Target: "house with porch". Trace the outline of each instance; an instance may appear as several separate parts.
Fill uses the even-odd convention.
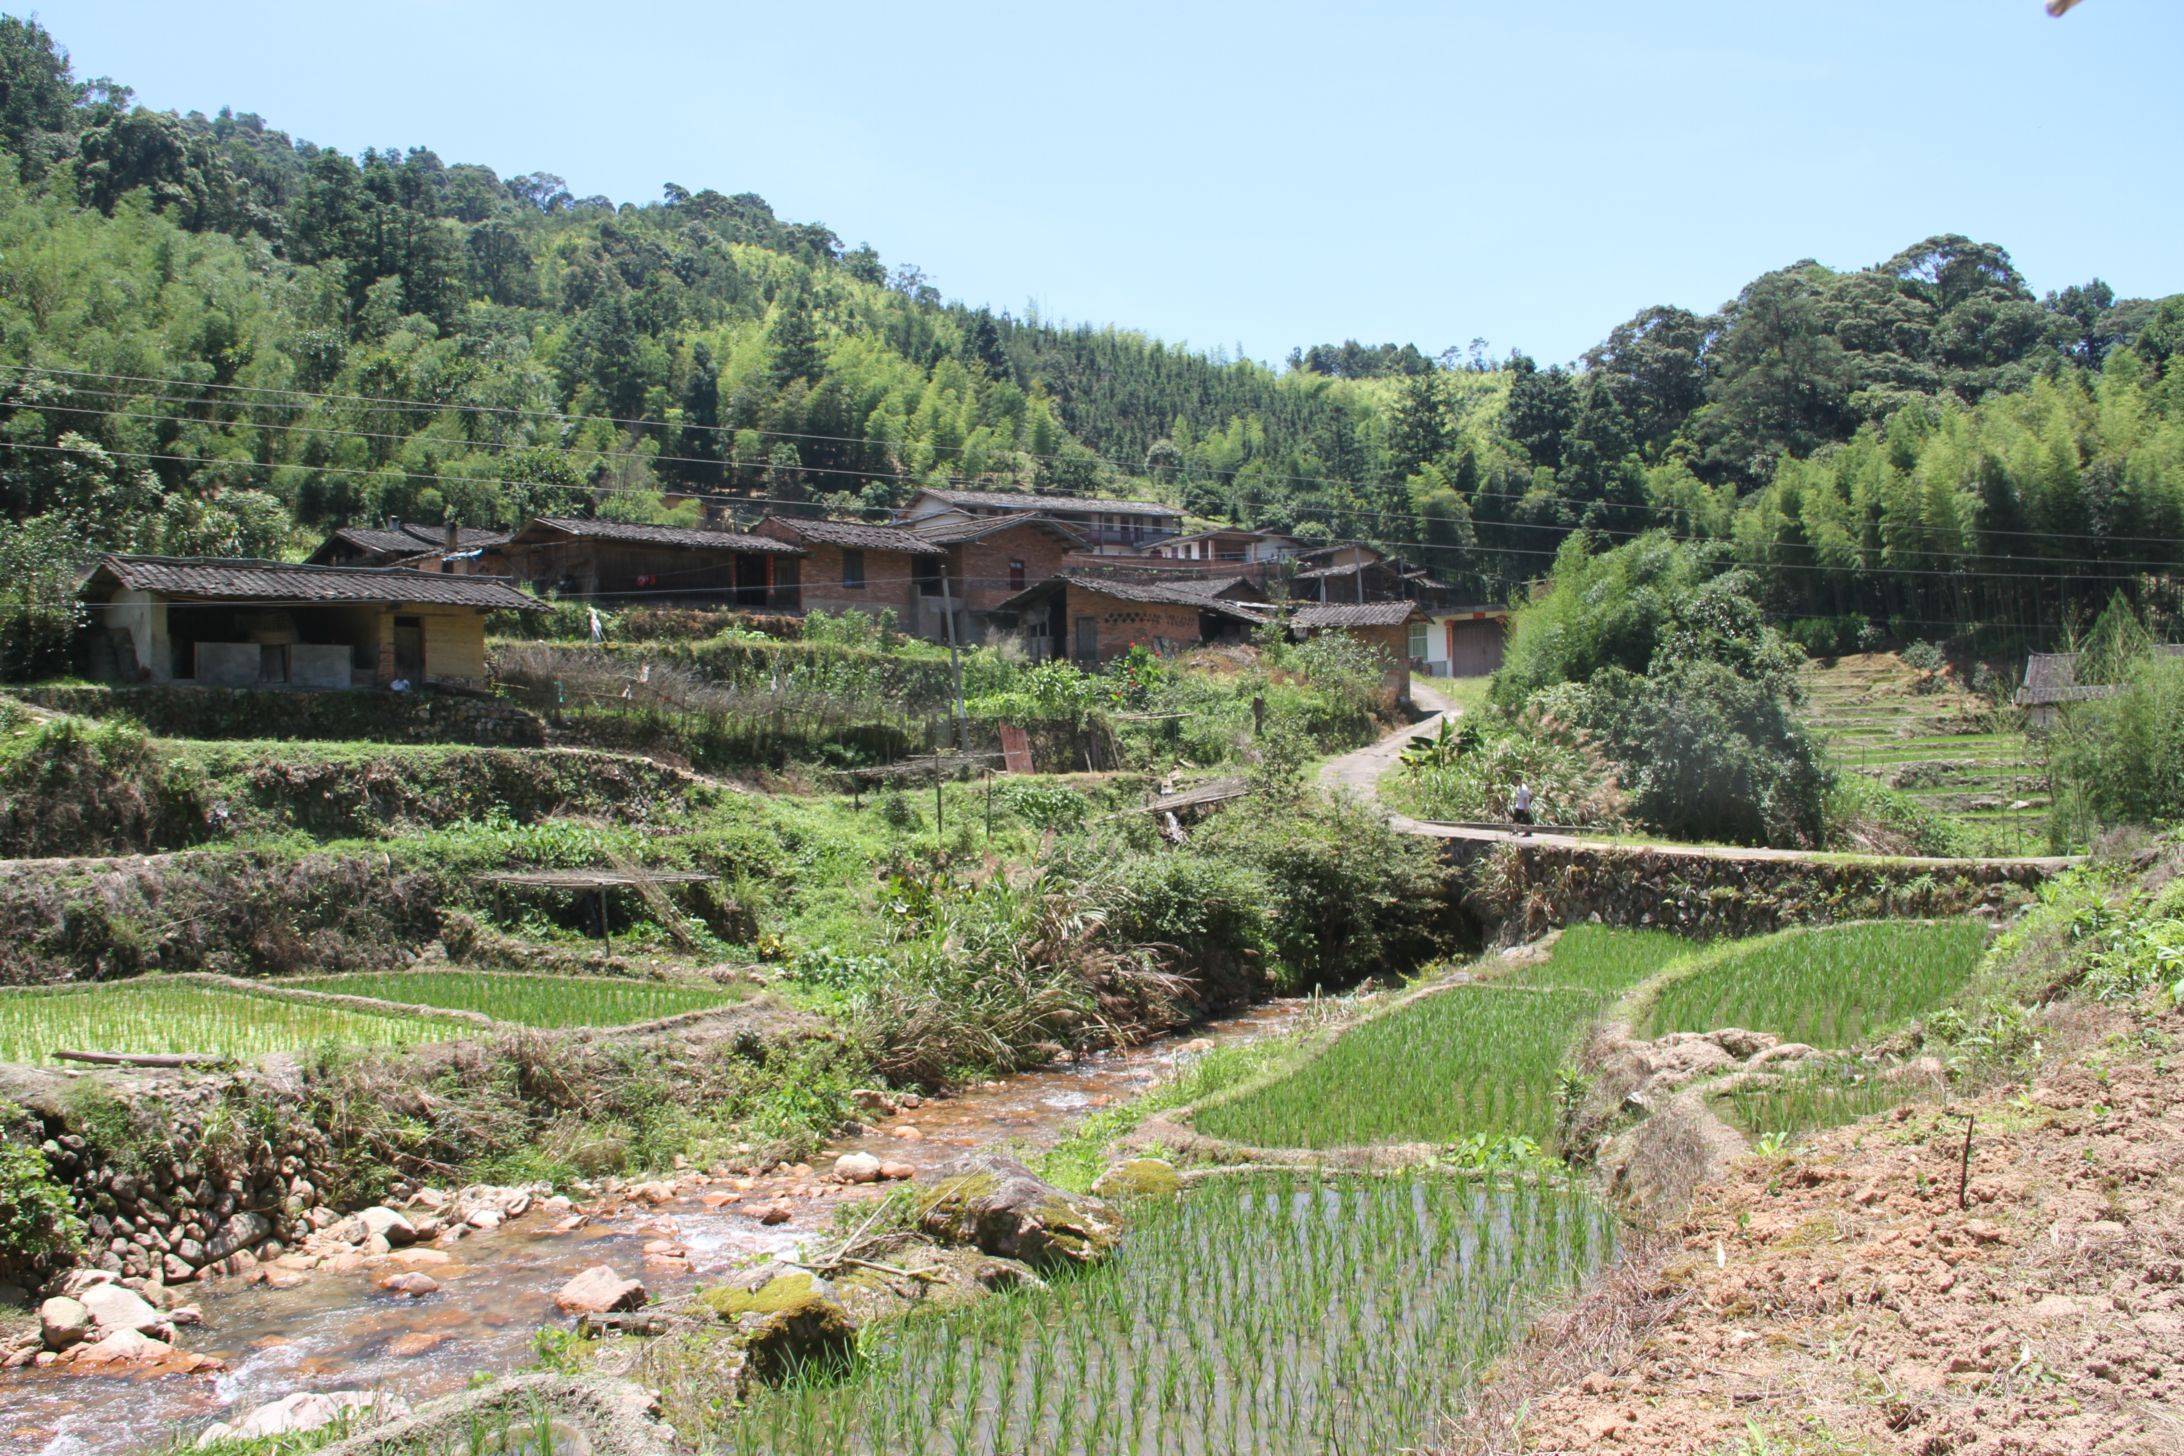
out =
[[[339,567],[304,563],[108,554],[97,559],[79,585],[88,613],[88,654],[93,675],[124,683],[327,689],[480,682],[485,678],[485,618],[493,610],[535,611],[538,602],[503,579],[398,568]]]
[[[964,642],[982,641],[996,607],[1012,597],[1058,573],[1067,559],[1090,552],[1089,541],[1076,528],[1042,514],[973,515],[948,511],[917,518],[904,527],[944,551],[947,582],[945,602],[957,612],[957,639]],[[922,581],[917,633],[933,640],[946,640],[942,585],[937,575]]]
[[[1424,605],[1421,618],[1410,624],[1411,658],[1417,670],[1434,677],[1466,678],[1490,676],[1501,664],[1510,611],[1505,607]]]
[[[1297,538],[1280,533],[1233,527],[1218,527],[1159,541],[1144,548],[1144,555],[1175,563],[1213,563],[1234,566],[1261,565],[1287,559],[1303,548]]]
[[[896,522],[916,529],[920,521],[950,513],[972,516],[1044,516],[1066,525],[1084,539],[1086,549],[1101,555],[1136,555],[1160,540],[1182,533],[1183,515],[1179,507],[1156,502],[1049,495],[1012,491],[980,491],[928,488],[919,491],[896,514]]]
[[[648,525],[585,518],[539,517],[528,521],[500,546],[488,549],[484,558],[488,567],[530,586],[537,594],[603,598],[614,606],[683,604],[729,606],[750,610],[792,610],[785,604],[800,601],[801,563],[809,552],[794,542],[717,527]]]
[[[1138,644],[1166,653],[1212,642],[1244,640],[1271,612],[1261,603],[1214,593],[1208,586],[1241,590],[1250,584],[1199,578],[1168,580],[1069,572],[1055,575],[1002,602],[993,610],[995,618],[1015,624],[1033,660],[1067,659],[1086,669],[1099,666]]]

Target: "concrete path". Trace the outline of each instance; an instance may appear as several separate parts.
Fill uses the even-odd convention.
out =
[[[1637,851],[1664,856],[1742,861],[1803,861],[1815,863],[1886,863],[1947,870],[2015,866],[2057,873],[2081,863],[2079,856],[1969,858],[1883,855],[1767,848],[1635,843],[1594,839],[1563,833],[1521,833],[1515,829],[1487,828],[1418,819],[1390,811],[1389,823],[1401,832],[1445,840],[1488,844],[1513,842],[1602,852]],[[1379,741],[1323,763],[1319,776],[1322,787],[1377,804],[1379,781],[1398,765],[1403,748],[1416,736],[1436,734],[1441,723],[1461,714],[1428,680],[1413,679],[1412,701],[1429,716],[1392,732]]]

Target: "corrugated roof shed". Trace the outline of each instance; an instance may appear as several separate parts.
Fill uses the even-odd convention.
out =
[[[2034,653],[2028,655],[2024,680],[2016,695],[2019,705],[2034,706],[2092,700],[2114,694],[2114,685],[2080,684],[2077,679],[2080,653]],[[2184,657],[2184,644],[2156,644],[2152,650],[2157,656]]]
[[[539,517],[526,524],[512,539],[519,542],[535,540],[543,530],[584,539],[737,551],[801,554],[803,549],[790,543],[746,533],[698,527],[680,527],[617,522],[586,518]]]
[[[465,606],[485,610],[535,610],[540,603],[502,578],[451,574],[386,567],[330,566],[264,561],[109,554],[101,557],[84,580],[87,587],[104,577],[123,587],[169,597],[209,601],[298,604],[381,603]]]

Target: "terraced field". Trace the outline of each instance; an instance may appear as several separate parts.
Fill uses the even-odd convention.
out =
[[[404,1016],[305,1002],[193,982],[149,977],[140,980],[53,989],[27,988],[0,991],[0,1063],[47,1063],[59,1049],[128,1054],[206,1054],[241,1059],[329,1044],[389,1046],[475,1034],[475,1028],[455,1019]]]
[[[1811,665],[1805,674],[1809,718],[1827,741],[1834,759],[1847,769],[1901,790],[1959,826],[1965,838],[1964,852],[1983,856],[2047,853],[2045,772],[2037,749],[2008,710],[1996,711],[1948,676],[1939,691],[1918,692],[1921,675],[1893,652],[1851,655]]]
[[[1692,950],[1692,943],[1664,933],[1583,926],[1565,932],[1547,961],[1500,980],[1452,988],[1360,1025],[1295,1073],[1254,1093],[1209,1107],[1193,1120],[1204,1133],[1254,1146],[1323,1148],[1401,1142],[1455,1142],[1467,1137],[1524,1138],[1544,1148],[1553,1137],[1557,1115],[1557,1078],[1579,1033],[1619,995]]]
[[[479,1013],[497,1021],[544,1028],[627,1025],[727,1005],[744,998],[748,991],[738,987],[644,981],[621,978],[443,970],[439,971],[361,972],[291,979],[280,983],[312,991],[367,997],[417,1006]]]
[[[1975,971],[1985,946],[1986,929],[1974,920],[1932,922],[1897,921],[1788,931],[1722,947],[1678,968],[1651,996],[1638,1033],[1647,1039],[1678,1031],[1702,1032],[1731,1026],[1768,1033],[1822,1048],[1847,1048],[1886,1032],[1949,1001]]]

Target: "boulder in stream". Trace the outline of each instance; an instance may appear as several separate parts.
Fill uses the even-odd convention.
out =
[[[699,1292],[694,1303],[734,1329],[748,1356],[750,1370],[761,1379],[774,1380],[813,1362],[847,1358],[857,1326],[831,1282],[805,1270],[768,1264],[730,1283]]]
[[[1021,1261],[1035,1269],[1090,1265],[1105,1259],[1119,1243],[1123,1224],[1113,1208],[1098,1198],[1064,1192],[1040,1179],[1014,1158],[983,1152],[955,1160],[942,1169],[920,1213],[922,1231],[946,1243],[972,1245],[999,1257]]]
[[[555,1304],[562,1312],[573,1314],[603,1314],[638,1309],[646,1303],[647,1292],[642,1282],[624,1278],[608,1265],[599,1265],[586,1270],[568,1282],[555,1296]]]

